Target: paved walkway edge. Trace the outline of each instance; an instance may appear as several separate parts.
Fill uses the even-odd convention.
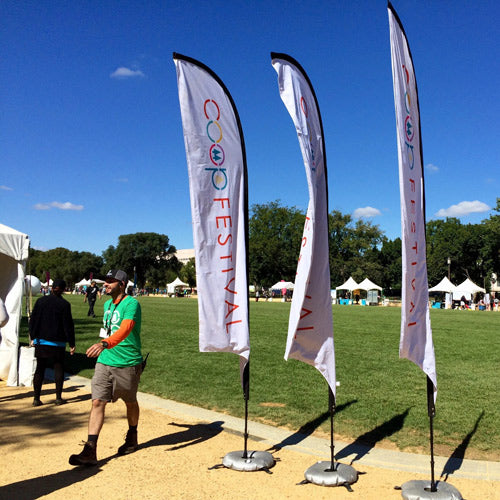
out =
[[[335,455],[342,457],[339,461],[350,464],[353,459],[352,466],[362,473],[362,465],[395,470],[426,474],[430,474],[430,456],[354,445],[345,442],[335,441]],[[263,443],[266,450],[276,446],[315,456],[319,460],[330,460],[330,443],[328,439],[302,435],[280,428],[255,422],[248,421],[249,438]],[[221,413],[158,397],[150,394],[139,392],[138,399],[141,406],[147,409],[167,414],[173,417],[177,416],[181,419],[208,423],[217,421],[223,422],[222,427],[227,431],[243,435],[244,425],[243,419]],[[493,462],[463,459],[453,459],[435,456],[435,476],[437,481],[447,470],[451,476],[481,480],[500,481],[500,462]],[[69,380],[73,383],[87,387],[90,392],[90,379],[70,374]],[[227,453],[234,450],[222,450],[221,454]]]

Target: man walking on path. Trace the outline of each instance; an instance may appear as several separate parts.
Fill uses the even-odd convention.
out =
[[[87,357],[98,357],[91,385],[92,395],[92,406],[88,426],[88,438],[81,453],[69,456],[70,465],[97,465],[97,442],[104,420],[106,403],[122,398],[125,403],[129,428],[123,445],[118,448],[118,453],[122,455],[133,452],[138,448],[137,431],[140,410],[137,400],[137,393],[142,367],[140,331],[141,327],[141,310],[139,302],[125,292],[128,281],[128,275],[123,270],[111,270],[106,274],[105,292],[112,297],[104,305],[103,327],[100,334],[103,339],[86,350]]]
[[[88,301],[89,306],[88,315],[89,316],[91,316],[95,318],[94,307],[99,291],[98,287],[96,285],[95,281],[92,281],[90,286],[87,288],[84,299],[84,302]]]
[[[66,342],[70,347],[70,354],[73,355],[75,351],[75,336],[74,325],[71,310],[71,305],[61,296],[66,287],[65,280],[57,280],[53,281],[52,293],[41,298],[36,301],[32,312],[29,324],[29,331],[32,344],[35,348],[35,355],[37,359],[37,365],[33,380],[34,394],[33,406],[39,406],[43,404],[40,399],[42,385],[46,367],[53,362],[56,391],[55,405],[60,405],[65,403],[62,396],[64,377],[64,359]]]

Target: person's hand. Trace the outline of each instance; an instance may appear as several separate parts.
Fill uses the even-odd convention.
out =
[[[87,357],[92,358],[98,357],[104,349],[104,348],[103,344],[99,342],[99,343],[94,344],[87,349],[86,353]]]
[[[75,347],[71,347],[70,350],[70,355],[74,355],[75,351]]]

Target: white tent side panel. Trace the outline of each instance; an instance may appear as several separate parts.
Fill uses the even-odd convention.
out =
[[[28,257],[29,243],[28,236],[0,223],[0,294],[5,304],[9,317],[8,323],[1,329],[0,356],[0,379],[6,380],[8,386],[18,385],[18,366],[19,332],[21,313],[23,289],[23,282],[25,274],[25,264]]]

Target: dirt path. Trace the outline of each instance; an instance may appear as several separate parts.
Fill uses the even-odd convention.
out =
[[[303,479],[304,471],[319,458],[285,448],[273,453],[278,461],[269,474],[265,472],[239,472],[223,468],[208,470],[212,466],[219,463],[226,452],[242,449],[242,437],[225,431],[218,424],[209,425],[187,417],[184,421],[149,409],[142,409],[139,430],[140,449],[129,456],[117,456],[116,451],[126,431],[123,402],[108,406],[105,424],[99,440],[98,450],[99,466],[90,468],[74,468],[67,463],[69,455],[80,451],[79,443],[86,438],[86,427],[90,402],[88,389],[67,381],[64,392],[69,404],[54,406],[53,385],[44,386],[42,393],[43,406],[36,408],[31,407],[33,393],[31,388],[0,386],[1,427],[0,432],[2,463],[0,470],[0,499],[17,500],[44,498],[70,500],[87,499],[214,499],[317,499],[382,500],[401,499],[401,492],[393,488],[411,479],[429,479],[419,474],[358,466],[357,470],[364,473],[352,487],[355,492],[349,493],[344,487],[328,488],[310,484],[296,485]],[[500,500],[500,482],[465,479],[451,476],[448,481],[458,489],[466,500]],[[270,444],[249,440],[249,449],[266,450]]]

